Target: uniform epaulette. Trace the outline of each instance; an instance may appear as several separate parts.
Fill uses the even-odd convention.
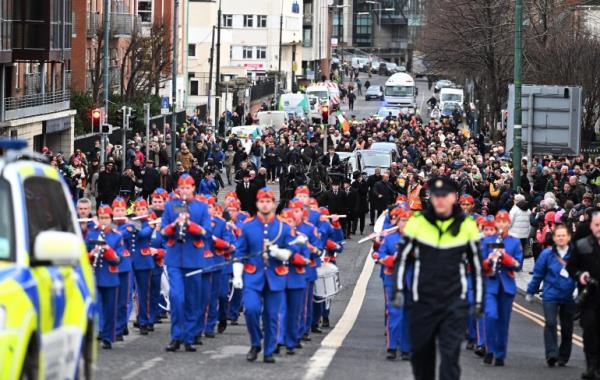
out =
[[[247,218],[243,221],[241,222],[244,224],[245,224],[255,219],[256,218],[252,216]]]

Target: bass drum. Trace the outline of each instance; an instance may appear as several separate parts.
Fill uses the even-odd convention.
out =
[[[319,267],[317,269],[317,275],[318,277],[314,285],[314,302],[319,303],[324,302],[334,297],[341,290],[341,286],[339,276],[339,271],[336,265],[332,263],[324,263]]]

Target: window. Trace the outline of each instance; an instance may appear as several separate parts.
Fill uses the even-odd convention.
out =
[[[231,28],[233,24],[233,16],[230,14],[224,14],[222,17],[222,27],[225,28]]]
[[[265,46],[258,46],[256,49],[256,58],[259,59],[266,59],[266,50],[267,50]]]
[[[196,55],[196,44],[188,44],[188,56],[191,57],[195,57]]]
[[[244,46],[243,49],[243,58],[246,59],[252,59],[253,57],[253,48],[249,46]]]
[[[33,252],[34,243],[37,236],[40,232],[47,231],[74,232],[70,210],[60,182],[42,177],[30,177],[24,181],[24,188],[29,237],[29,251]]]
[[[253,15],[244,15],[243,18],[244,23],[244,27],[251,28],[253,27],[253,22],[254,18]]]
[[[260,28],[266,28],[267,26],[267,16],[265,15],[258,15],[257,18],[257,27]]]
[[[12,205],[10,188],[8,182],[4,180],[0,180],[0,260],[11,259],[11,252],[14,252],[14,233],[13,229],[14,223],[12,213]]]
[[[198,80],[191,80],[190,83],[190,95],[193,96],[198,96],[199,94],[199,84]]]
[[[230,46],[229,57],[230,60],[234,59],[233,58],[233,46]]]
[[[151,23],[152,21],[152,0],[138,0],[138,16],[139,16],[142,23]]]
[[[303,30],[303,47],[312,47],[312,27],[304,27]]]

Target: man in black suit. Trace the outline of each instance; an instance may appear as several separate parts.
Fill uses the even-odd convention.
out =
[[[394,202],[395,195],[395,191],[392,185],[389,181],[389,173],[385,172],[382,176],[381,180],[376,183],[373,188],[373,193],[375,202],[375,206],[377,213],[377,217],[391,204]]]
[[[373,175],[368,177],[367,182],[369,190],[369,201],[370,225],[373,226],[375,221],[375,218],[377,198],[374,194],[374,188],[376,183],[380,181],[382,177],[380,173],[382,169],[376,168]]]
[[[345,234],[346,238],[349,239],[352,232],[352,227],[355,222],[356,217],[358,209],[357,208],[359,202],[358,198],[358,194],[356,190],[351,186],[351,180],[348,178],[344,178],[344,188],[343,190],[346,198],[345,205],[346,209],[345,214],[347,215],[346,218],[342,219],[342,224]]]
[[[340,164],[340,160],[339,156],[335,151],[335,147],[331,144],[328,149],[328,154],[324,155],[321,159],[321,162],[326,168],[331,169],[335,169],[339,168]]]
[[[150,196],[159,185],[160,179],[158,170],[153,166],[154,162],[151,160],[146,160],[146,167],[142,175],[142,197],[147,200]]]
[[[326,192],[325,201],[325,205],[329,210],[330,214],[334,214],[341,215],[345,214],[346,210],[346,196],[344,191],[340,189],[339,183],[334,182],[332,185],[332,189]],[[344,219],[341,219],[343,224]]]
[[[252,215],[256,214],[257,211],[256,206],[256,196],[258,191],[257,186],[251,183],[251,176],[249,172],[245,171],[242,175],[243,181],[236,186],[236,193],[241,204],[241,209],[247,212]]]

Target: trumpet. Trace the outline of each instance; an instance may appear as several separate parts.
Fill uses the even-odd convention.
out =
[[[490,243],[490,247],[494,249],[492,252],[493,256],[497,253],[501,253],[494,258],[495,259],[490,260],[491,271],[491,275],[493,276],[495,275],[497,271],[503,255],[501,250],[504,249],[504,244],[503,244],[501,236],[502,236],[502,231],[499,231],[499,233],[495,243],[491,244]]]
[[[95,244],[94,250],[93,248],[92,253],[92,267],[96,268],[99,264],[102,268],[102,262],[100,259],[103,255],[105,250],[106,240],[106,236],[104,231],[105,227],[100,224],[100,235],[98,239],[91,242]]]
[[[179,223],[179,227],[177,241],[183,243],[181,242],[185,242],[186,235],[187,231],[188,219],[189,218],[188,211],[187,202],[183,199],[181,207],[179,214],[184,213],[184,221]]]

